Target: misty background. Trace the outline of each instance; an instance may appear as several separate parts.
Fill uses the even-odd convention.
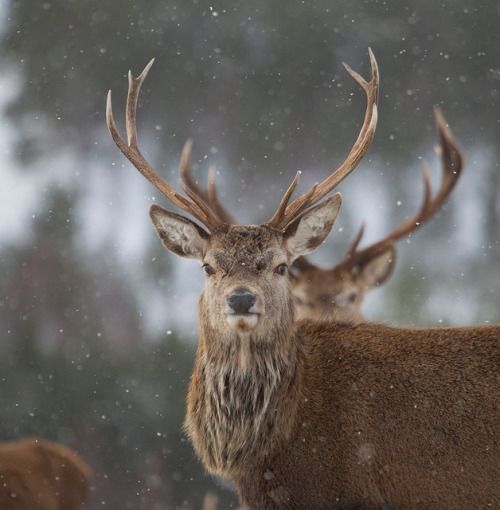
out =
[[[338,187],[344,198],[340,216],[328,240],[310,259],[327,268],[338,262],[364,220],[366,227],[364,243],[377,240],[416,211],[422,195],[421,161],[428,160],[434,190],[440,185],[440,161],[433,150],[437,142],[432,106],[439,105],[466,158],[464,173],[448,201],[432,221],[398,245],[397,271],[386,285],[370,294],[363,309],[368,319],[406,326],[470,325],[500,322],[500,31],[500,6],[496,0],[389,1],[247,1],[163,0],[139,3],[128,0],[0,1],[0,440],[36,435],[68,444],[83,457],[95,473],[90,508],[172,510],[189,500],[198,510],[206,490],[218,492],[222,509],[236,506],[236,499],[227,485],[204,474],[182,432],[185,395],[197,341],[196,303],[205,278],[197,262],[177,258],[162,249],[146,212],[152,201],[174,209],[128,162],[112,142],[105,123],[105,94],[112,88],[115,120],[123,135],[128,69],[137,76],[153,56],[155,61],[140,94],[137,125],[141,149],[156,171],[177,187],[179,158],[186,138],[194,138],[192,165],[195,178],[205,186],[209,165],[216,165],[219,197],[240,223],[262,223],[271,217],[297,170],[303,171],[298,193],[326,177],[344,161],[362,125],[366,104],[365,94],[342,66],[343,61],[369,80],[368,46],[374,51],[380,70],[379,122],[373,143],[359,167]]]

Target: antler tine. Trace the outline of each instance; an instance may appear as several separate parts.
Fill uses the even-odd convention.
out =
[[[285,217],[285,212],[290,198],[298,184],[301,175],[301,171],[298,171],[295,176],[294,179],[288,188],[284,195],[274,216],[266,223],[267,225],[275,228],[279,228],[280,221]],[[315,183],[315,187],[318,185]]]
[[[309,192],[299,197],[286,207],[282,214],[276,213],[267,225],[279,229],[283,229],[300,214],[323,198],[354,170],[366,153],[372,141],[375,131],[378,115],[377,107],[379,86],[379,78],[378,67],[373,53],[369,47],[369,53],[372,77],[368,83],[361,76],[344,63],[344,65],[351,76],[362,86],[367,96],[367,107],[363,124],[357,139],[344,163],[320,184],[316,184],[314,193]]]
[[[230,224],[236,224],[236,222],[220,203],[217,196],[215,185],[215,169],[211,166],[209,169],[207,189],[205,190],[200,187],[193,178],[190,171],[190,157],[192,145],[192,141],[188,140],[185,144],[182,153],[179,170],[184,186],[198,197],[210,208],[212,213],[223,223]]]
[[[357,248],[364,233],[365,227],[365,223],[363,223],[360,228],[356,237],[350,245],[347,250],[343,258],[343,261],[347,261],[353,257],[356,252]]]
[[[438,192],[427,210],[427,216],[424,221],[433,216],[452,191],[460,176],[464,165],[464,157],[459,148],[457,143],[448,127],[440,109],[436,106],[434,109],[434,115],[440,143],[439,150],[442,161],[442,183]]]
[[[192,144],[193,144],[191,139],[188,139],[185,143],[181,154],[181,158],[179,166],[180,175],[182,180],[187,187],[198,195],[207,203],[207,197],[205,191],[198,187],[195,181],[192,177],[190,171],[190,165]]]
[[[431,216],[427,215],[432,203],[431,196],[432,194],[428,166],[425,160],[422,165],[422,173],[424,185],[424,189],[422,203],[417,213],[398,226],[385,237],[375,244],[379,245],[383,245],[395,242],[407,235],[411,234],[416,230]]]
[[[440,189],[432,199],[429,171],[427,164],[424,160],[423,167],[424,193],[421,207],[417,213],[397,227],[381,240],[362,250],[348,253],[353,264],[366,257],[381,250],[385,247],[414,232],[431,219],[452,191],[460,176],[463,168],[463,156],[450,130],[447,126],[440,110],[436,107],[434,111],[440,144],[440,151],[442,159],[442,180]],[[359,239],[355,242],[354,246],[358,245]]]
[[[215,167],[211,165],[209,168],[207,186],[207,203],[209,204],[213,211],[222,222],[233,225],[237,223],[234,219],[226,210],[222,205],[218,198],[216,190],[215,181],[215,176],[216,174]]]
[[[207,188],[208,202],[212,204],[216,204],[220,205],[217,195],[215,184],[216,170],[214,165],[210,165],[209,167],[207,183]]]
[[[129,70],[128,76],[129,84],[126,107],[126,122],[127,144],[123,139],[117,129],[112,112],[111,91],[108,92],[106,110],[106,119],[108,128],[113,139],[120,150],[135,167],[144,176],[171,202],[200,221],[211,230],[218,226],[219,222],[215,216],[205,205],[199,197],[194,196],[190,199],[180,194],[154,171],[142,154],[138,146],[136,122],[136,113],[138,97],[141,86],[154,62],[153,58],[139,76],[135,79]]]

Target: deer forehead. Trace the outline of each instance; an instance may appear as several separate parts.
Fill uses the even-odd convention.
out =
[[[314,289],[328,288],[332,292],[337,292],[348,284],[353,283],[354,279],[353,274],[349,271],[339,267],[325,269],[314,267],[301,273],[297,279],[297,283],[307,283]]]
[[[236,262],[244,263],[251,267],[258,265],[267,265],[272,263],[276,259],[281,258],[285,258],[287,254],[283,236],[278,232],[266,227],[260,226],[231,226],[229,231],[220,235],[214,233],[211,240],[210,245],[206,253],[205,260],[211,260],[216,264],[223,267],[230,267]]]

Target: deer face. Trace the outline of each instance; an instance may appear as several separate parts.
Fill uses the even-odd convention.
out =
[[[333,269],[321,269],[314,266],[299,272],[294,272],[292,279],[293,292],[296,298],[296,315],[298,319],[309,318],[332,320],[339,322],[362,322],[362,317],[360,310],[360,305],[364,297],[366,290],[360,283],[357,278],[352,272]]]
[[[275,314],[283,314],[284,318],[291,319],[292,303],[286,275],[291,262],[282,234],[266,227],[256,226],[235,226],[229,228],[227,232],[213,234],[210,245],[202,262],[206,275],[206,283],[201,302],[206,311],[212,326],[221,329],[225,323],[231,328],[242,332],[252,330],[257,327],[267,329],[270,318]]]
[[[200,317],[201,325],[219,333],[221,340],[232,337],[234,333],[243,334],[251,332],[254,336],[271,341],[276,329],[291,325],[293,318],[293,299],[289,286],[288,269],[295,258],[315,249],[331,230],[339,210],[341,201],[340,195],[336,194],[297,218],[282,233],[267,226],[222,226],[210,234],[186,218],[153,205],[150,210],[152,220],[165,247],[180,256],[197,259],[202,263],[206,276],[206,283],[200,301]]]
[[[369,291],[385,282],[390,276],[394,267],[395,255],[395,249],[393,245],[389,245],[384,249],[374,253],[370,253],[353,263],[349,259],[331,269],[322,269],[302,259],[295,263],[290,273],[292,289],[296,299],[297,318],[311,318],[339,322],[359,323],[364,320],[361,311],[362,302]]]

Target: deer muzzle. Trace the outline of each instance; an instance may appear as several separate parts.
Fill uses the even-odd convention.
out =
[[[247,330],[252,329],[257,324],[259,316],[258,297],[252,292],[245,288],[237,288],[226,296],[226,305],[225,312],[228,322],[233,328]]]

